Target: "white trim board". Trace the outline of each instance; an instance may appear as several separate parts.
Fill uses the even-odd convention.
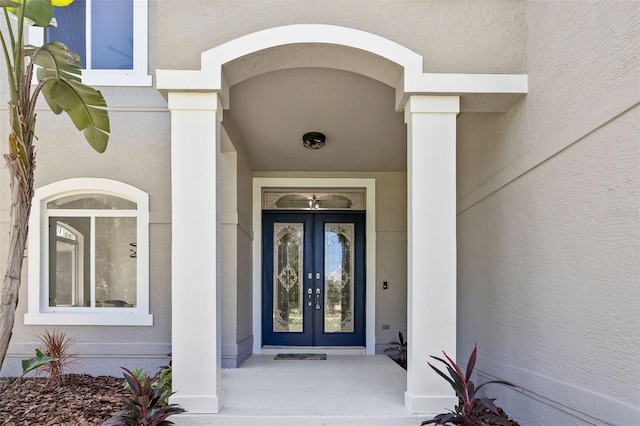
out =
[[[375,294],[376,272],[375,265],[376,257],[375,178],[253,178],[253,233],[254,237],[253,242],[253,328],[254,337],[253,354],[260,354],[262,350],[262,299],[261,295],[262,245],[262,202],[261,197],[263,188],[364,188],[366,195],[366,284],[365,288],[366,298],[365,304],[366,318],[366,355],[375,355]]]

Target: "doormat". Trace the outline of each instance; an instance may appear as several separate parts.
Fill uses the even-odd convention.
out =
[[[328,355],[324,354],[277,354],[274,358],[274,360],[326,360]]]

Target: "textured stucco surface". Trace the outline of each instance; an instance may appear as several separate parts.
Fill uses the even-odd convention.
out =
[[[252,315],[253,286],[251,273],[252,267],[252,247],[253,235],[250,226],[251,208],[252,172],[241,149],[238,151],[232,146],[231,151],[222,153],[222,177],[220,210],[222,214],[221,236],[222,300],[221,326],[222,334],[222,367],[234,368],[241,364],[251,353],[253,332],[252,327]]]
[[[338,25],[370,32],[398,43],[422,55],[427,72],[503,73],[519,73],[525,70],[525,52],[521,48],[526,38],[525,2],[505,0],[469,1],[334,1],[235,1],[189,0],[187,8],[182,0],[162,0],[159,5],[159,20],[166,31],[159,36],[158,69],[199,69],[201,53],[217,45],[260,30],[284,25],[309,23]]]
[[[640,374],[636,361],[640,346],[640,318],[637,307],[640,302],[640,124],[640,61],[640,2],[528,2],[527,68],[531,93],[507,114],[461,114],[458,129],[458,199],[462,199],[488,183],[504,181],[507,185],[496,184],[491,193],[458,212],[458,356],[465,361],[476,341],[480,349],[479,371],[520,384],[526,393],[491,388],[501,399],[497,402],[524,424],[634,424],[640,416]],[[503,179],[519,167],[523,173],[513,181]],[[540,152],[551,148],[556,150],[540,158]]]

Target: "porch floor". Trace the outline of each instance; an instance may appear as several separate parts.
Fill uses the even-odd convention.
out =
[[[395,425],[418,425],[426,417],[410,415],[404,407],[404,393],[406,389],[406,372],[385,355],[365,356],[328,354],[326,360],[274,360],[274,355],[253,355],[237,369],[223,369],[222,382],[224,407],[218,415],[206,415],[186,414],[170,417],[178,425],[348,425],[352,426]]]

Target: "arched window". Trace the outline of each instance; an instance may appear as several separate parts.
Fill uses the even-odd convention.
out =
[[[132,186],[116,181],[104,179],[83,178],[64,180],[35,190],[30,226],[29,247],[29,310],[25,317],[25,324],[152,325],[152,317],[149,313],[148,234],[149,219],[147,194]]]

